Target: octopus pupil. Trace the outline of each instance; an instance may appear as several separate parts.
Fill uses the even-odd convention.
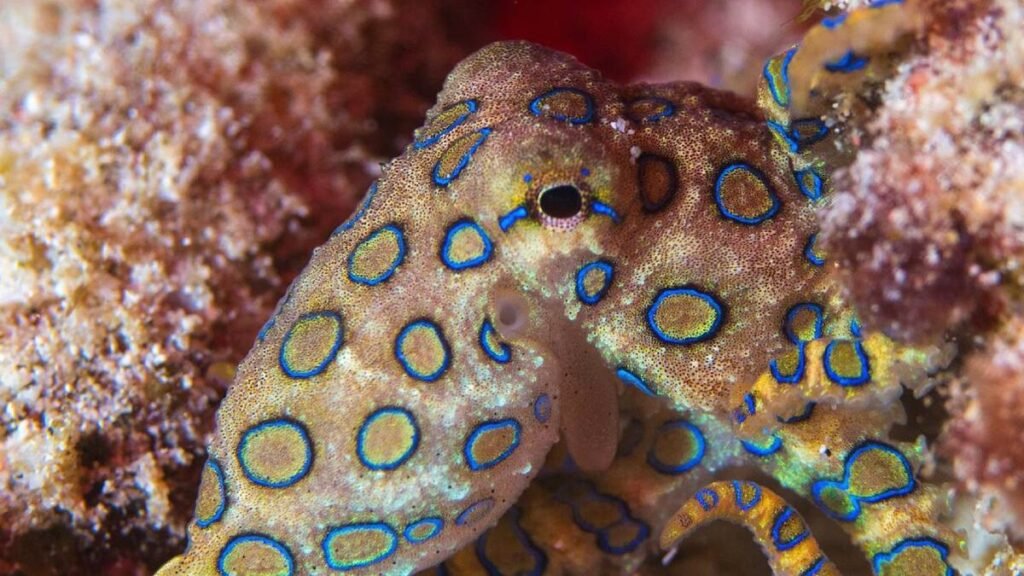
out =
[[[582,195],[579,189],[571,185],[561,185],[543,191],[538,199],[541,212],[548,217],[559,219],[573,218],[579,214],[583,205]]]

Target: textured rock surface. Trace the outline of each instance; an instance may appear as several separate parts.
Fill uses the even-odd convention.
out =
[[[0,378],[0,493],[0,573],[50,574],[141,573],[180,547],[214,411],[237,362],[268,315],[287,278],[359,198],[376,171],[376,158],[394,153],[389,135],[409,131],[420,119],[429,96],[462,51],[444,38],[446,22],[439,2],[185,2],[172,0],[52,2],[17,0],[0,5],[0,204],[3,208],[0,229],[0,358],[6,368]]]

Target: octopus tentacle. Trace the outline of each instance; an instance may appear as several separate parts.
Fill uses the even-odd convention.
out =
[[[888,427],[905,416],[897,398],[901,388],[899,367],[915,360],[924,361],[929,355],[897,345],[880,334],[861,339],[857,331],[847,337],[817,340],[799,345],[800,367],[796,378],[779,380],[777,368],[761,376],[737,404],[735,416],[737,434],[752,453],[759,455],[758,463],[785,486],[811,499],[826,515],[838,522],[867,554],[877,574],[902,574],[943,575],[953,573],[948,558],[958,550],[959,539],[938,521],[947,509],[942,490],[921,480],[918,473],[924,459],[925,443],[895,442],[888,438]],[[794,361],[773,364],[793,366]]]
[[[746,527],[761,545],[775,576],[826,576],[839,574],[837,567],[828,559],[798,512],[775,492],[754,482],[734,480],[713,482],[700,490],[690,499],[686,501],[661,532],[660,542],[663,549],[670,549],[702,526],[717,520],[724,520]]]

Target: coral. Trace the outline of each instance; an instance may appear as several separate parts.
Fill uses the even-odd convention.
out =
[[[795,127],[765,122],[751,101],[688,83],[617,87],[565,55],[522,42],[487,47],[458,65],[411,145],[388,165],[356,214],[315,252],[246,357],[221,407],[186,552],[161,569],[161,576],[271,570],[292,575],[332,571],[407,573],[428,568],[475,542],[476,557],[457,556],[447,571],[476,573],[462,562],[496,563],[483,530],[506,518],[497,530],[516,540],[535,573],[549,562],[570,573],[628,572],[638,568],[672,513],[658,498],[696,492],[679,519],[704,512],[748,525],[784,575],[832,569],[794,508],[757,483],[700,485],[714,472],[737,463],[756,466],[812,502],[849,531],[877,570],[946,574],[960,542],[937,518],[947,510],[942,491],[918,476],[926,458],[924,443],[892,441],[887,430],[902,418],[900,371],[929,369],[941,351],[902,347],[878,332],[865,332],[851,313],[815,247],[815,177],[793,170],[785,136],[802,144]],[[635,452],[623,452],[623,409],[645,396],[672,400],[639,417]],[[561,472],[538,480],[546,464]]]
[[[823,210],[823,240],[840,265],[843,281],[865,324],[906,340],[935,340],[948,330],[965,329],[977,334],[998,325],[1013,300],[1020,301],[1021,263],[1024,258],[1024,197],[1020,183],[1024,179],[1020,88],[1024,50],[1014,33],[1021,21],[1020,5],[1009,1],[996,13],[981,10],[977,3],[964,3],[960,10],[946,2],[932,6],[933,27],[916,56],[908,58],[884,87],[876,87],[875,107],[854,110],[847,122],[860,128],[854,136],[857,154],[848,167],[835,174],[837,192],[831,205]]]
[[[949,338],[959,344],[963,368],[947,391],[949,418],[938,449],[960,483],[958,499],[981,498],[984,503],[976,507],[980,526],[1021,540],[1024,506],[1020,486],[1019,427],[1010,423],[1020,409],[1020,357],[1024,350],[1020,335],[1024,326],[1024,123],[1024,97],[1024,44],[1017,32],[1024,24],[1024,7],[1019,2],[996,0],[989,2],[919,2],[917,15],[926,22],[885,76],[839,96],[830,115],[843,125],[847,159],[833,175],[834,198],[822,211],[822,240],[837,263],[839,278],[865,325],[905,341],[934,342]]]
[[[141,573],[179,548],[216,407],[237,362],[269,312],[297,255],[306,253],[351,206],[376,172],[377,154],[390,155],[394,144],[385,135],[410,128],[428,103],[417,95],[437,83],[461,52],[444,37],[437,7],[428,2],[304,2],[50,1],[17,0],[0,5],[0,197],[5,210],[0,235],[0,311],[2,315],[0,401],[5,407],[0,438],[0,572],[33,574]],[[385,118],[395,126],[378,130],[368,119]],[[391,75],[394,68],[419,70],[418,75]],[[425,44],[435,50],[409,50]]]
[[[1024,406],[1024,322],[1019,318],[1011,322],[998,334],[992,335],[984,348],[970,355],[962,378],[954,389],[951,402],[955,416],[949,423],[943,448],[954,464],[956,473],[970,493],[982,493],[988,499],[982,519],[984,527],[992,532],[1009,533],[1018,539],[1024,538],[1021,528],[1024,511],[1024,493],[1021,488],[1024,477],[1024,441],[1018,421]]]

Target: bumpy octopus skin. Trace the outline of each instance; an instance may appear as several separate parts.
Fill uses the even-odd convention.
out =
[[[687,83],[618,87],[567,56],[525,43],[496,43],[455,68],[428,119],[404,154],[387,165],[361,207],[312,257],[242,363],[219,413],[186,550],[158,575],[407,574],[432,568],[444,574],[585,574],[635,571],[660,542],[666,549],[707,522],[722,518],[750,528],[777,574],[837,574],[794,509],[766,487],[747,481],[711,481],[736,464],[757,465],[842,524],[868,555],[877,574],[949,574],[958,543],[936,520],[945,507],[939,491],[916,478],[925,447],[888,440],[886,431],[903,416],[896,399],[904,367],[927,364],[929,355],[861,331],[815,246],[815,205],[825,195],[828,176],[810,153],[829,133],[819,120],[790,120],[789,52],[766,65],[760,110],[744,99]],[[890,1],[877,12],[903,8]]]

